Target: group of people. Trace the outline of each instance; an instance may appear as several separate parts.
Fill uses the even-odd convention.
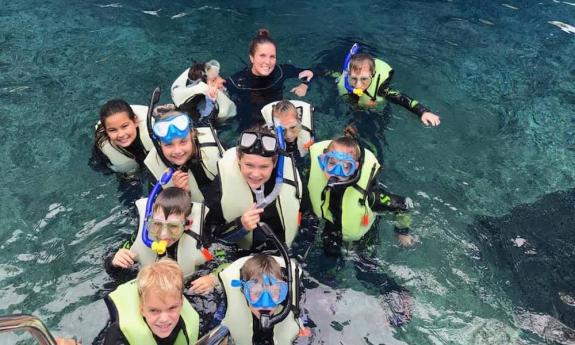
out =
[[[297,77],[301,83],[290,91],[298,97],[305,97],[314,77],[312,70],[276,63],[277,46],[266,29],[261,29],[249,45],[250,66],[225,80],[219,74],[221,66],[216,60],[194,64],[177,78],[171,89],[173,104],[157,105],[157,94],[147,106],[131,105],[120,99],[109,100],[102,108],[95,134],[94,155],[113,171],[122,174],[134,174],[144,170],[154,186],[147,197],[135,202],[140,217],[138,230],[104,261],[108,272],[123,283],[105,299],[112,318],[103,338],[105,344],[194,344],[200,336],[211,337],[226,333],[237,344],[290,344],[298,337],[309,333],[299,308],[300,270],[297,262],[289,257],[289,248],[298,240],[303,214],[309,214],[325,222],[321,236],[325,256],[340,257],[346,244],[360,242],[372,228],[378,214],[385,212],[397,214],[396,231],[401,244],[409,247],[413,240],[409,232],[410,219],[406,214],[413,205],[411,199],[391,193],[378,181],[381,165],[376,154],[359,144],[357,131],[349,125],[341,137],[315,142],[313,107],[304,100],[284,100],[284,80]],[[375,116],[386,100],[399,104],[418,115],[425,125],[439,126],[440,118],[420,103],[389,87],[393,71],[389,65],[364,53],[355,45],[344,59],[343,72],[337,81],[337,88],[354,106],[371,109]],[[218,136],[218,125],[238,119],[240,133],[234,147],[225,149]],[[193,304],[193,295],[223,295],[216,309],[207,312]],[[407,322],[410,316],[408,311],[387,321],[397,326]]]

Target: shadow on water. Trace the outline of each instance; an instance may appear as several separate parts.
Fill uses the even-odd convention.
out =
[[[533,204],[521,205],[515,208],[508,214],[499,218],[487,217],[480,217],[474,225],[484,258],[499,281],[503,281],[508,294],[518,307],[517,320],[522,327],[539,334],[545,338],[562,343],[575,344],[575,269],[575,233],[572,228],[575,223],[575,189],[548,194]]]

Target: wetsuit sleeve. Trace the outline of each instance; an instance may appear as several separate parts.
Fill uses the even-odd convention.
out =
[[[400,91],[390,88],[389,86],[391,78],[391,74],[390,76],[379,88],[377,92],[378,95],[384,97],[390,101],[403,107],[415,114],[421,117],[423,113],[430,111],[430,110],[416,100],[413,99],[407,95],[400,92]]]
[[[289,64],[282,64],[281,67],[283,71],[284,75],[284,78],[298,78],[300,71],[301,73],[304,69],[296,67],[296,66]]]
[[[137,274],[137,265],[133,265],[133,268],[126,269],[121,267],[117,267],[112,264],[113,259],[117,251],[123,248],[130,249],[134,242],[137,236],[137,228],[136,231],[132,234],[130,238],[123,242],[121,246],[115,251],[110,251],[104,260],[104,264],[106,272],[115,280],[121,282],[125,282],[135,278]]]
[[[407,212],[409,208],[406,202],[406,198],[392,193],[387,190],[384,185],[375,181],[371,186],[368,193],[368,203],[373,212],[377,213],[390,212]]]
[[[105,175],[113,174],[114,172],[110,169],[111,163],[108,158],[102,152],[98,147],[94,144],[92,148],[91,156],[89,160],[88,165],[95,171],[103,173]]]

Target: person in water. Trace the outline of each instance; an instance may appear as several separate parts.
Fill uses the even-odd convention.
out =
[[[261,111],[267,125],[272,127],[279,126],[282,128],[285,141],[285,151],[293,156],[297,159],[304,157],[308,154],[309,148],[313,143],[313,107],[308,103],[302,101],[292,100],[283,100],[271,103],[265,106]]]
[[[234,103],[230,100],[224,85],[225,80],[220,75],[220,63],[215,60],[211,60],[205,63],[195,63],[188,69],[181,74],[172,85],[171,89],[173,102],[177,106],[179,110],[189,113],[199,126],[217,125],[220,122],[236,115],[236,108]]]
[[[261,319],[263,314],[269,317],[276,315],[284,309],[288,303],[296,303],[288,293],[288,285],[282,273],[280,262],[285,265],[281,257],[260,254],[239,259],[219,273],[222,287],[225,291],[226,312],[221,324],[229,329],[231,337],[237,345],[257,344],[276,345],[292,344],[299,334],[304,334],[307,330],[301,323],[297,315],[297,308],[291,310],[285,319],[268,328],[262,325]],[[296,263],[292,261],[292,291],[298,291],[295,287],[299,282],[299,278],[294,271]]]
[[[107,331],[104,345],[138,345],[143,344],[186,345],[193,344],[198,339],[199,325],[199,317],[197,313],[183,296],[183,274],[178,264],[171,260],[165,259],[144,267],[139,273],[136,279],[121,285],[106,297],[105,301],[111,317],[111,323]]]
[[[193,202],[203,202],[204,194],[214,178],[217,171],[216,163],[220,158],[223,150],[216,133],[211,127],[202,127],[194,128],[193,123],[188,114],[177,111],[169,111],[159,115],[153,126],[153,132],[156,143],[160,150],[152,149],[145,160],[146,166],[156,180],[159,180],[168,167],[175,169],[173,175],[167,186],[175,186],[191,192]]]
[[[112,99],[105,103],[100,110],[100,120],[96,126],[95,133],[95,141],[93,151],[93,160],[104,164],[110,169],[115,172],[129,174],[133,174],[141,167],[148,152],[153,148],[153,144],[149,136],[146,124],[147,107],[138,105],[130,106],[126,101],[119,99]]]
[[[268,223],[281,240],[290,246],[298,231],[300,202],[302,193],[302,184],[294,162],[290,157],[281,157],[275,133],[266,126],[257,126],[243,132],[237,142],[237,146],[226,151],[218,164],[218,174],[208,192],[206,202],[209,212],[206,218],[206,226],[215,238],[238,244],[242,249],[253,251],[267,249],[266,236],[256,229],[259,221]]]
[[[394,72],[390,65],[365,53],[359,53],[359,47],[356,43],[352,48],[345,61],[343,73],[337,81],[339,95],[348,95],[352,103],[360,107],[365,108],[384,107],[386,100],[402,106],[408,110],[419,116],[422,123],[426,125],[437,126],[441,123],[439,116],[435,114],[422,104],[399,91],[391,88],[390,86],[392,78]]]
[[[276,64],[277,45],[270,35],[269,29],[260,29],[249,45],[249,57],[251,65],[227,79],[226,86],[231,96],[238,106],[239,113],[247,118],[240,119],[240,131],[254,124],[260,124],[264,122],[260,112],[263,107],[268,103],[281,100],[283,96],[283,88],[285,79],[298,78],[303,82],[290,91],[300,97],[305,96],[308,90],[309,83],[313,77],[313,71],[301,69],[289,64]]]
[[[203,265],[212,258],[207,250],[198,246],[198,241],[201,242],[200,236],[204,209],[200,203],[192,203],[189,193],[177,187],[168,187],[160,192],[153,205],[152,214],[149,218],[145,220],[145,208],[147,199],[141,199],[136,202],[140,215],[139,230],[128,240],[121,247],[114,255],[106,260],[106,271],[114,277],[132,278],[135,273],[136,263],[144,267],[149,265],[164,257],[176,260],[182,269],[184,275],[187,279],[194,275],[199,267]],[[192,281],[189,293],[206,294],[211,292],[217,283],[216,273],[200,277]],[[145,232],[156,245],[149,246],[143,241]],[[210,266],[218,265],[212,262]]]
[[[325,251],[327,255],[338,255],[343,242],[351,242],[360,240],[370,229],[378,213],[389,212],[397,213],[399,217],[395,227],[400,243],[404,246],[411,246],[413,239],[409,233],[410,218],[404,213],[414,206],[411,199],[399,196],[389,192],[376,180],[381,167],[373,152],[359,146],[355,138],[357,134],[355,128],[348,126],[345,131],[346,135],[332,140],[323,141],[310,146],[311,169],[308,184],[309,197],[315,215],[326,221],[322,237]]]

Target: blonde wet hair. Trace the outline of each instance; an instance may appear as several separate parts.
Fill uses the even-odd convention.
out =
[[[370,73],[373,75],[375,72],[375,61],[371,55],[363,53],[360,53],[353,55],[349,63],[348,69],[350,73],[353,72],[359,74],[363,66],[367,63],[369,67]]]
[[[183,273],[179,265],[174,261],[170,259],[164,259],[142,268],[137,276],[137,285],[140,301],[142,304],[146,295],[153,294],[157,295],[161,297],[168,296],[182,296],[184,283]]]

